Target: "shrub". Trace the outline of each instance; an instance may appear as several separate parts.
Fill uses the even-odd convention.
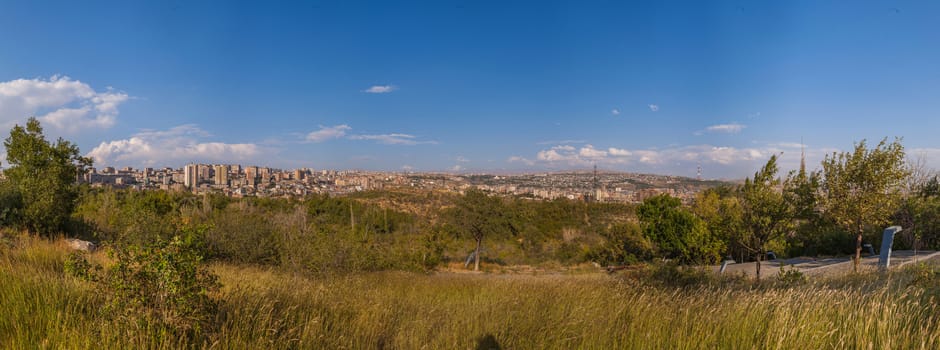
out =
[[[274,228],[265,216],[254,212],[248,209],[242,209],[235,206],[230,206],[225,209],[216,211],[211,218],[212,226],[206,233],[206,241],[210,257],[234,262],[273,265],[279,262],[277,239]]]
[[[145,246],[134,245],[111,250],[115,263],[108,271],[106,283],[111,293],[109,309],[120,317],[132,319],[143,316],[176,330],[199,330],[208,326],[216,307],[215,301],[210,298],[210,293],[219,287],[216,276],[212,274],[201,264],[203,256],[199,247],[192,239],[188,240],[176,235],[171,241],[161,241]]]
[[[792,267],[788,269],[781,265],[780,267],[780,271],[777,276],[777,282],[784,286],[792,286],[802,284],[806,282],[807,278],[804,273],[795,268]]]
[[[64,270],[66,274],[86,281],[97,281],[101,267],[99,265],[95,265],[89,262],[87,258],[87,253],[81,252],[71,252],[66,258],[64,265]]]

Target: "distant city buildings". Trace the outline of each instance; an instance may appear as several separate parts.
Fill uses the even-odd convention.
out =
[[[653,196],[665,193],[679,198],[685,202],[691,202],[699,191],[722,184],[717,182],[670,176],[607,172],[603,173],[575,172],[510,175],[382,172],[323,170],[317,171],[308,168],[288,170],[233,164],[198,164],[192,163],[180,169],[166,168],[148,168],[142,169],[105,167],[99,171],[91,167],[81,180],[95,186],[108,186],[141,190],[154,189],[200,193],[216,192],[235,197],[253,196],[264,197],[293,197],[316,193],[340,195],[361,191],[406,188],[453,192],[462,192],[472,187],[495,193],[514,195],[540,200],[563,198],[590,201],[636,203]]]

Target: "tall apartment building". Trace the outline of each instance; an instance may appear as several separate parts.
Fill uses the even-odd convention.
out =
[[[188,188],[195,188],[198,184],[198,171],[199,166],[195,164],[189,164],[184,167],[184,185]]]
[[[228,185],[228,167],[224,165],[215,165],[215,184],[218,185],[224,186]]]
[[[247,184],[250,186],[255,186],[257,183],[259,174],[259,170],[257,166],[248,166],[245,171]]]
[[[212,169],[210,166],[204,165],[196,165],[198,166],[198,170],[197,174],[198,180],[196,181],[206,181],[211,180],[211,173]]]

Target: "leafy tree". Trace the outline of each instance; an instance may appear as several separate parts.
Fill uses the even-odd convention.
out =
[[[743,255],[744,251],[741,244],[737,244],[736,240],[743,235],[739,234],[742,230],[740,200],[737,196],[737,188],[729,186],[714,187],[701,192],[697,195],[691,210],[705,222],[708,230],[714,238],[727,243],[728,254],[735,256]]]
[[[755,254],[756,262],[756,277],[760,279],[761,267],[761,261],[766,253],[766,244],[773,239],[781,237],[792,229],[792,215],[791,210],[780,189],[781,180],[776,176],[778,169],[776,162],[777,156],[773,155],[763,167],[750,178],[746,179],[744,184],[739,189],[738,194],[740,199],[742,231],[743,236],[739,241],[745,248]]]
[[[505,231],[510,227],[499,198],[489,196],[480,189],[470,189],[457,201],[455,210],[453,214],[454,223],[459,231],[467,234],[474,239],[476,246],[474,252],[474,271],[478,271],[482,244],[482,240],[487,236],[496,235]]]
[[[54,144],[46,140],[39,122],[36,118],[30,118],[25,127],[18,125],[14,126],[4,144],[7,151],[7,158],[11,166],[4,173],[21,195],[23,206],[22,217],[27,228],[42,234],[49,234],[63,229],[74,207],[78,192],[76,184],[78,178],[92,162],[89,158],[81,157],[77,146],[60,138]]]
[[[909,174],[904,162],[905,154],[899,138],[889,144],[884,138],[874,149],[868,149],[864,140],[856,144],[853,152],[834,153],[827,156],[822,163],[824,178],[823,187],[826,212],[843,230],[856,234],[856,247],[854,267],[857,273],[861,255],[863,233],[868,229],[886,225],[899,202],[901,185]]]
[[[665,194],[647,198],[637,209],[637,216],[644,225],[644,235],[656,245],[659,252],[664,258],[674,258],[686,263],[709,263],[717,261],[720,257],[720,253],[725,249],[725,244],[709,234],[706,223],[690,212],[681,208],[681,200]]]

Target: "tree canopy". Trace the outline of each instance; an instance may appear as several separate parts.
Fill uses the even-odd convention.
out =
[[[740,232],[744,235],[739,241],[744,247],[755,254],[756,262],[756,276],[760,279],[760,262],[766,252],[765,244],[775,238],[781,237],[791,229],[793,214],[780,188],[780,179],[776,176],[778,169],[776,162],[777,156],[773,155],[763,167],[750,178],[746,179],[744,184],[739,189],[741,208],[741,220],[744,229]]]
[[[905,165],[905,154],[899,138],[890,143],[884,138],[876,147],[868,149],[865,139],[856,144],[853,152],[834,153],[826,157],[822,163],[824,179],[823,186],[827,214],[844,230],[856,234],[855,268],[857,272],[861,252],[863,233],[868,229],[885,227],[898,204],[901,186],[908,175],[908,171]]]
[[[479,271],[479,262],[483,239],[487,236],[496,235],[510,227],[499,198],[487,196],[481,189],[469,189],[457,202],[453,217],[458,230],[468,235],[474,239],[476,244],[474,255],[474,270]]]
[[[50,234],[63,230],[74,207],[78,193],[76,186],[78,178],[93,161],[80,155],[78,147],[72,143],[61,138],[52,143],[46,139],[39,121],[35,118],[30,118],[25,126],[15,125],[4,143],[7,153],[7,159],[11,167],[4,172],[13,189],[19,194],[23,206],[21,214],[22,224],[30,230],[42,234]]]
[[[637,216],[644,225],[643,234],[655,244],[660,255],[664,258],[677,259],[681,262],[710,263],[716,262],[720,257],[721,252],[725,249],[724,242],[709,233],[706,223],[694,214],[682,208],[680,200],[667,194],[661,194],[647,199],[637,209]]]

